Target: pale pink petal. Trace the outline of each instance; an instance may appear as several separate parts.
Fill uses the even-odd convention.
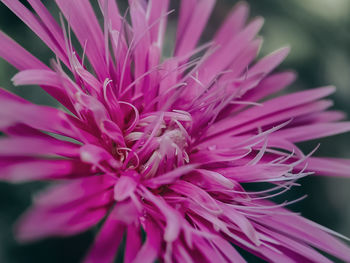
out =
[[[114,197],[116,201],[122,201],[134,194],[137,184],[134,178],[132,178],[132,176],[123,175],[125,176],[120,177],[116,183],[115,187],[114,188]]]

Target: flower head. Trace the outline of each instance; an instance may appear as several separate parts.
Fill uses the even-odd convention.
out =
[[[254,63],[262,40],[256,36],[264,21],[260,17],[247,23],[248,7],[245,3],[238,3],[210,43],[196,47],[214,5],[215,0],[182,0],[174,50],[172,57],[162,58],[162,52],[167,19],[170,13],[168,0],[131,0],[125,16],[121,16],[114,0],[98,0],[103,17],[102,28],[88,0],[55,0],[62,14],[60,23],[56,22],[40,0],[28,0],[34,14],[17,0],[1,0],[33,30],[56,55],[49,68],[4,34],[0,32],[0,56],[21,71],[12,79],[15,85],[39,85],[62,105],[62,109],[35,105],[2,89],[0,91],[0,129],[7,135],[0,140],[1,179],[13,182],[37,180],[60,181],[35,197],[33,207],[20,219],[17,229],[18,240],[29,241],[47,237],[73,235],[89,229],[104,220],[93,245],[85,258],[85,262],[112,262],[126,233],[124,260],[128,262],[153,262],[157,259],[166,262],[245,262],[232,243],[270,262],[330,262],[317,250],[322,250],[346,261],[350,261],[350,249],[334,236],[338,234],[283,208],[290,203],[273,204],[269,199],[290,189],[297,179],[313,173],[348,177],[350,164],[348,160],[312,157],[313,152],[305,155],[295,143],[350,131],[350,122],[340,122],[344,115],[327,109],[333,104],[324,98],[334,91],[334,87],[326,87],[270,98],[288,85],[296,78],[293,72],[272,73],[289,52],[288,48],[281,49]],[[268,182],[272,188],[257,192],[246,191],[242,183]],[[80,43],[79,47],[71,45],[73,33]]]

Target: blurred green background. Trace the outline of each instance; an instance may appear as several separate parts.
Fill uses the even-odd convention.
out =
[[[250,0],[252,16],[259,15],[265,17],[265,26],[260,34],[264,39],[264,44],[261,51],[261,56],[269,53],[282,46],[289,45],[293,48],[291,53],[279,70],[289,68],[294,69],[299,75],[299,80],[287,90],[293,91],[331,84],[337,86],[337,92],[332,98],[335,102],[334,108],[350,113],[350,0]],[[94,230],[71,238],[50,239],[27,245],[18,245],[13,238],[12,227],[15,220],[30,204],[33,194],[44,185],[38,183],[31,183],[19,185],[0,183],[0,263],[55,262],[79,262],[92,240]],[[289,207],[295,211],[299,211],[306,217],[350,237],[350,181],[342,178],[309,177],[300,180],[301,186],[294,189],[282,197],[278,201],[291,200],[308,193],[308,198]],[[53,55],[45,45],[15,16],[2,4],[0,4],[0,28],[34,54],[48,64]],[[13,87],[10,80],[17,71],[0,58],[0,85],[36,103],[52,105],[57,104],[37,87]],[[350,158],[350,133],[321,140],[321,148],[317,151],[316,155]],[[231,0],[219,0],[206,30],[203,40],[208,40],[218,27],[227,13],[236,2]],[[171,45],[176,24],[176,17],[172,16],[169,25],[170,34],[167,38],[167,42]],[[312,150],[317,144],[317,140],[303,145],[305,151]],[[44,1],[57,15],[54,1]],[[249,262],[261,262],[253,257],[248,257]],[[125,1],[119,1],[120,5],[125,5]]]

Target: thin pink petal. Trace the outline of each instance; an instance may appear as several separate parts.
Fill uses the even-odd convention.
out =
[[[0,30],[0,57],[7,61],[15,67],[20,70],[31,69],[49,69],[46,65],[36,58],[17,43],[6,35]]]
[[[146,241],[136,255],[134,261],[133,259],[133,263],[153,263],[156,258],[158,257],[160,251],[161,241],[161,235],[159,230],[156,225],[152,222],[148,222],[147,221],[145,230],[147,235],[146,237]]]
[[[46,21],[43,23],[28,10],[20,1],[16,0],[2,0],[2,2],[16,14],[20,19],[26,23],[28,27],[32,29],[34,33],[36,33],[47,45],[54,53],[58,55],[61,60],[68,64],[68,60],[67,56],[65,52],[65,47],[63,39],[61,35],[54,34],[56,30],[52,31],[45,27]]]
[[[109,263],[113,262],[114,258],[115,258],[120,244],[124,235],[125,225],[117,220],[111,216],[109,216],[96,237],[94,242],[83,262],[86,263]]]
[[[305,162],[297,166],[300,169],[302,169],[301,166],[307,164],[307,169],[321,175],[332,176],[349,177],[350,175],[350,160],[346,159],[327,158],[321,157],[309,157]]]
[[[258,164],[260,165],[247,166],[243,166],[224,168],[219,168],[214,170],[218,172],[229,178],[231,178],[239,182],[244,182],[265,181],[271,179],[278,179],[289,172],[292,168],[287,165],[279,164],[270,165],[266,164]]]
[[[223,44],[229,41],[231,37],[235,36],[243,27],[248,17],[249,11],[249,6],[244,2],[239,2],[239,3],[235,5],[233,9],[224,22],[216,34],[214,40],[216,43]]]
[[[321,123],[317,124],[305,125],[298,127],[291,128],[280,130],[282,131],[278,131],[273,135],[287,140],[293,142],[298,142],[310,140],[325,137],[342,133],[349,132],[350,130],[350,122],[339,122],[335,123]]]
[[[296,93],[283,96],[273,99],[269,100],[268,102],[264,103],[263,108],[258,107],[254,107],[245,111],[244,111],[233,119],[229,118],[216,123],[209,128],[207,134],[208,137],[234,128],[239,125],[250,122],[263,116],[270,114],[274,112],[279,112],[283,110],[301,105],[321,98],[329,95],[334,92],[334,87],[325,87],[308,91],[304,91]]]
[[[88,167],[84,166],[79,162],[68,160],[52,160],[28,159],[4,159],[0,161],[1,166],[0,169],[0,180],[3,180],[15,183],[23,182],[27,182],[37,180],[55,180],[62,179],[66,180],[85,176],[90,173]]]
[[[126,240],[126,244],[124,256],[124,263],[132,263],[140,250],[142,245],[141,234],[139,225],[131,224],[129,224],[127,229]]]
[[[267,226],[294,238],[301,241],[309,244],[324,251],[340,258],[346,261],[350,261],[350,248],[329,234],[324,231],[316,224],[308,220],[290,212],[289,214],[285,215],[279,214],[275,214],[271,217],[265,218],[260,218],[259,222]],[[285,209],[279,208],[278,210],[285,213],[289,213]]]
[[[185,55],[193,50],[208,20],[215,3],[215,0],[182,0],[181,3],[181,8],[177,36],[175,53],[177,56],[181,56]]]
[[[13,138],[8,138],[0,139],[0,156],[27,156],[50,155],[59,155],[69,157],[75,156],[79,156],[78,145],[69,142],[61,141],[53,138],[49,138],[17,137]]]
[[[108,74],[107,64],[105,58],[105,47],[104,38],[100,27],[97,20],[94,12],[89,2],[85,0],[68,1],[62,0],[56,0],[57,4],[69,23],[77,37],[82,47],[84,47],[86,42],[86,54],[90,61],[94,69],[100,80],[104,81]]]

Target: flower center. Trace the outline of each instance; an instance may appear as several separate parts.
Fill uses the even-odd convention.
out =
[[[190,139],[189,132],[191,128],[192,120],[191,116],[187,112],[173,111],[160,114],[149,115],[140,120],[134,131],[127,135],[125,138],[127,144],[137,157],[140,164],[138,168],[139,172],[143,177],[148,178],[153,177],[160,173],[164,173],[189,162],[188,155],[186,151],[190,143]]]

